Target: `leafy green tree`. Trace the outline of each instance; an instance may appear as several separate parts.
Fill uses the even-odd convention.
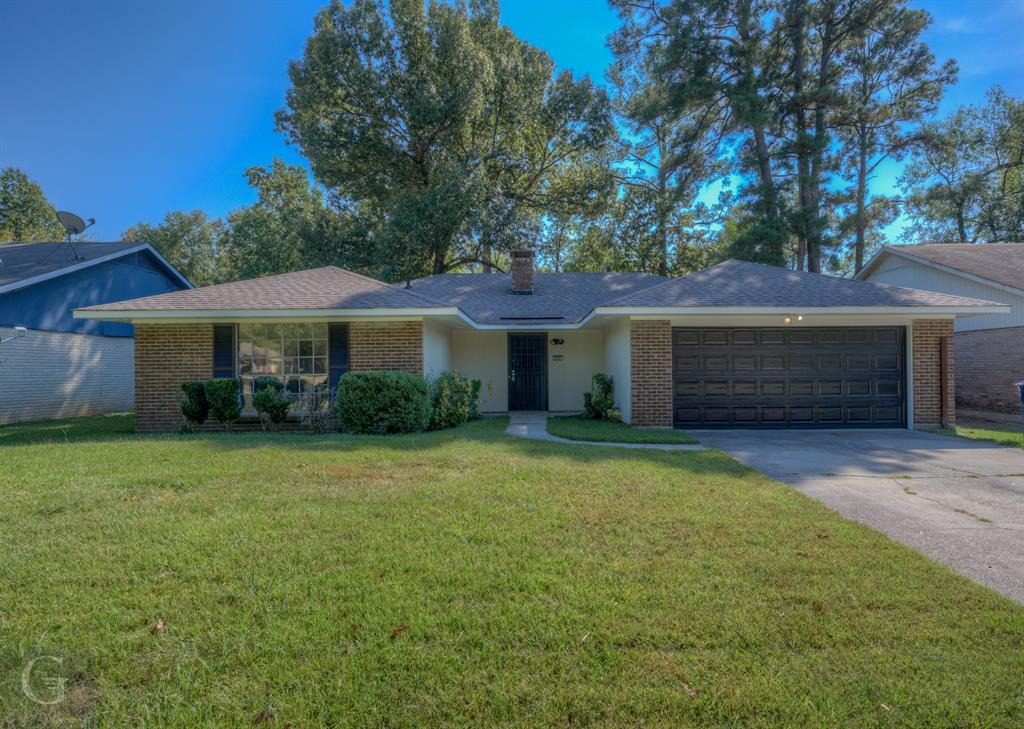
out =
[[[121,234],[124,241],[149,243],[195,285],[202,286],[218,282],[221,278],[218,266],[218,248],[224,229],[221,220],[211,219],[201,209],[189,212],[179,211],[168,212],[161,223],[156,225],[138,223]]]
[[[373,0],[356,0],[347,8],[336,0],[319,13],[302,59],[292,63],[285,108],[278,112],[278,126],[309,160],[315,177],[329,192],[334,205],[351,213],[365,239],[364,249],[381,274],[393,279],[500,262],[501,254],[537,236],[546,214],[570,214],[596,202],[610,182],[602,154],[613,129],[607,97],[587,79],[575,79],[568,72],[555,75],[552,58],[500,25],[497,2],[481,0],[467,4],[395,0],[387,4]]]
[[[245,171],[250,184],[257,192],[258,198],[254,204],[231,212],[227,218],[227,227],[221,240],[221,264],[224,278],[243,279],[288,272],[333,263],[350,264],[340,246],[344,241],[336,224],[338,217],[324,206],[323,191],[310,183],[308,172],[301,167],[287,164],[275,158],[269,166],[254,166]]]
[[[13,167],[8,167],[0,171],[0,243],[13,242],[59,241],[65,237],[65,231],[57,219],[55,207],[49,202],[40,186],[34,182],[22,171]]]
[[[1000,86],[989,90],[985,107],[959,107],[949,118],[925,124],[899,182],[905,195],[905,211],[911,221],[903,236],[910,241],[971,243],[982,242],[1024,241],[1024,100],[1010,98]]]
[[[699,105],[666,104],[668,90],[653,65],[650,53],[637,57],[635,44],[613,43],[617,58],[609,74],[614,90],[613,100],[625,138],[616,167],[617,177],[624,189],[622,210],[631,219],[632,234],[652,249],[650,272],[667,275],[674,266],[675,259],[685,259],[687,241],[694,233],[690,225],[704,212],[696,200],[702,184],[723,168],[720,158],[716,159],[722,137],[709,115],[704,114]]]
[[[898,155],[907,126],[920,121],[951,77],[951,67],[935,70],[932,56],[918,38],[929,20],[923,12],[908,10],[904,0],[612,0],[625,20],[612,45],[630,47],[634,60],[654,70],[644,87],[652,89],[658,115],[694,118],[717,140],[738,185],[730,234],[724,238],[735,256],[815,271],[837,258],[846,228],[835,213],[836,189],[845,179],[860,180],[865,187],[853,198],[858,217],[852,234],[860,240],[861,255],[870,222],[881,218],[867,214],[867,180],[881,158]],[[680,153],[686,146],[673,141],[670,151]],[[862,158],[867,169],[858,170]]]
[[[869,197],[868,184],[878,166],[887,160],[902,158],[913,145],[915,138],[913,123],[934,112],[946,86],[956,82],[957,66],[952,60],[937,68],[934,56],[920,36],[930,23],[930,16],[924,11],[911,9],[900,3],[886,5],[878,23],[860,27],[845,48],[842,61],[845,66],[841,91],[845,104],[837,124],[838,135],[842,143],[842,163],[854,172],[842,175],[853,179],[852,209],[842,226],[841,237],[852,236],[853,272],[859,272],[864,266],[866,247],[870,247],[869,237],[877,237],[879,228],[892,220],[896,210],[892,200],[881,196]]]
[[[787,62],[779,17],[784,9],[779,0],[611,0],[625,21],[611,42],[618,56],[648,66],[661,91],[650,97],[647,118],[659,112],[664,115],[689,114],[700,120],[700,128],[722,143],[722,157],[731,163],[729,171],[740,180],[738,198],[745,211],[741,228],[727,239],[732,255],[780,265],[785,263],[789,231],[787,223],[787,194],[794,175],[786,148],[786,105],[778,100],[786,95]]]

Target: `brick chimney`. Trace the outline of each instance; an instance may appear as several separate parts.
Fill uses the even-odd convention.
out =
[[[512,251],[511,275],[512,279],[512,293],[528,295],[533,293],[534,273],[534,258],[535,254],[532,248]]]

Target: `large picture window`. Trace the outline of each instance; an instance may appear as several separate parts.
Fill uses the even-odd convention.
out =
[[[328,325],[324,323],[273,323],[269,324],[239,324],[237,337],[239,368],[245,407],[250,409],[254,381],[263,378],[272,378],[281,382],[288,393],[295,397],[297,407],[304,408],[308,403],[310,394],[316,392],[326,394],[328,390]]]

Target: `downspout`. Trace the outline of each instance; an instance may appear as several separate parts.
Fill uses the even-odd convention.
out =
[[[949,358],[950,336],[944,336],[939,338],[939,355],[940,399],[940,423],[943,428],[950,428],[950,423],[949,414],[947,406],[949,391],[948,379],[949,373]]]

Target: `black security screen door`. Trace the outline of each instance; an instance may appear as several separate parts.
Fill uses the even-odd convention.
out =
[[[547,410],[546,333],[508,334],[509,362],[508,366],[509,392],[509,410]]]

